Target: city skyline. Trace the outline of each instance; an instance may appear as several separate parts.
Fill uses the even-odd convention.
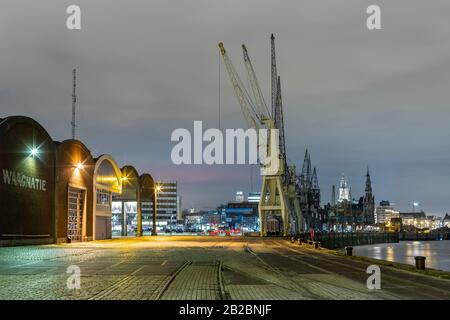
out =
[[[70,139],[71,101],[71,71],[75,66],[78,71],[77,135],[97,157],[100,151],[108,151],[121,165],[132,164],[140,171],[151,173],[157,179],[178,180],[184,208],[200,208],[215,207],[233,198],[236,191],[259,191],[259,168],[253,167],[253,190],[249,190],[251,175],[249,166],[174,166],[170,160],[170,133],[177,128],[192,128],[194,120],[201,120],[209,127],[220,129],[246,127],[219,56],[217,43],[224,40],[242,78],[244,74],[239,45],[246,42],[267,102],[269,98],[269,35],[273,32],[276,37],[286,119],[286,137],[288,162],[296,164],[299,174],[306,147],[317,169],[323,204],[331,201],[331,185],[338,185],[342,172],[348,177],[354,199],[364,195],[366,167],[370,168],[375,201],[390,200],[402,211],[410,210],[412,201],[419,201],[426,213],[443,215],[450,210],[450,192],[448,164],[450,160],[447,120],[449,115],[447,85],[450,79],[450,44],[445,40],[450,26],[446,13],[449,4],[438,0],[431,9],[419,1],[399,1],[394,4],[383,3],[383,29],[373,33],[364,28],[364,14],[369,1],[345,1],[346,6],[329,1],[326,5],[293,0],[283,8],[267,1],[258,2],[258,16],[245,14],[257,3],[253,1],[233,5],[217,4],[206,9],[201,2],[171,6],[160,1],[123,8],[119,2],[79,2],[84,16],[82,30],[70,33],[65,27],[65,3],[42,1],[39,15],[27,4],[7,3],[0,14],[0,32],[3,50],[0,84],[1,117],[19,114],[31,117],[42,123],[55,140]],[[281,11],[279,17],[272,14],[274,8]],[[20,13],[22,17],[20,25],[15,18]]]

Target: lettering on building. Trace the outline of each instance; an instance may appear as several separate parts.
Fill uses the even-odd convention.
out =
[[[2,180],[1,178],[2,183],[6,185],[10,185],[18,187],[41,191],[47,191],[46,186],[47,182],[46,180],[30,176],[14,171],[6,169],[2,169]]]

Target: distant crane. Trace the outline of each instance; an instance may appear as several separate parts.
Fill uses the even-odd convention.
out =
[[[267,236],[267,220],[269,215],[277,214],[281,216],[283,228],[283,235],[286,236],[290,232],[298,232],[302,230],[303,226],[302,218],[298,201],[296,189],[295,167],[288,168],[286,164],[286,156],[284,132],[284,123],[281,98],[281,89],[280,78],[277,74],[276,66],[275,47],[274,37],[272,33],[271,38],[271,61],[272,101],[271,110],[268,109],[263,96],[252,64],[245,45],[242,45],[243,57],[248,79],[253,96],[253,98],[248,92],[239,77],[234,66],[225,49],[223,43],[219,43],[220,52],[222,57],[243,115],[249,128],[259,129],[264,128],[271,130],[274,129],[279,129],[279,141],[271,141],[270,134],[267,143],[267,150],[272,150],[272,143],[279,143],[279,152],[278,156],[280,163],[278,170],[273,174],[264,174],[261,189],[261,195],[259,205],[260,231],[260,236]]]

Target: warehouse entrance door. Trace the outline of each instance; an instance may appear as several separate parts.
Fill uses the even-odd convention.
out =
[[[69,186],[68,191],[68,238],[72,241],[83,241],[83,219],[85,208],[85,190]]]

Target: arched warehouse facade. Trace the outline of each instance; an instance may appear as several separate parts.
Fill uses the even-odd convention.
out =
[[[71,139],[60,142],[55,142],[57,149],[57,155],[56,210],[57,242],[87,241],[93,239],[93,208],[91,204],[93,203],[93,183],[94,161],[90,151],[81,141]]]
[[[127,165],[121,169],[122,179],[121,177],[122,185],[122,190],[121,194],[113,195],[112,210],[112,224],[113,236],[138,236],[142,235],[141,205],[140,192],[140,184],[139,175],[136,169],[132,166]]]
[[[93,175],[93,226],[93,230],[94,240],[109,239],[112,237],[112,194],[121,194],[122,190],[122,185],[121,172],[115,160],[109,155],[102,155],[95,160]]]
[[[55,159],[56,153],[53,141],[46,130],[33,119],[22,116],[11,116],[0,120],[0,236],[1,244],[51,243],[55,241],[55,208],[54,204],[55,190],[54,184],[55,178]]]

